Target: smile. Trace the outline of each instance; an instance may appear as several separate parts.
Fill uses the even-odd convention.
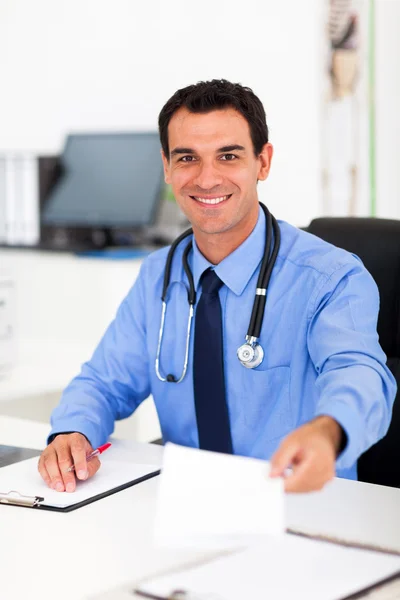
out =
[[[204,204],[215,205],[215,204],[219,204],[224,201],[230,198],[231,194],[223,196],[212,198],[206,198],[195,196],[191,196],[191,198],[195,200]]]

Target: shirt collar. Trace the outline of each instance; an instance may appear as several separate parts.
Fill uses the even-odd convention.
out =
[[[201,276],[207,268],[213,268],[218,276],[229,289],[237,295],[242,293],[262,259],[264,251],[265,243],[266,220],[263,210],[259,206],[259,213],[257,222],[255,227],[249,236],[239,247],[216,266],[211,264],[201,253],[193,237],[193,259],[192,264],[195,289],[197,290]]]

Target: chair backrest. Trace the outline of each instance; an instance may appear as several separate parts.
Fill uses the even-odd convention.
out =
[[[400,221],[374,218],[319,218],[312,221],[306,230],[311,233],[337,246],[345,249],[359,256],[377,283],[380,295],[380,309],[377,328],[381,345],[387,356],[387,363],[395,377],[400,390]],[[398,393],[394,406],[390,428],[386,436],[360,457],[358,464],[358,475],[360,480],[372,483],[400,487],[400,393]]]

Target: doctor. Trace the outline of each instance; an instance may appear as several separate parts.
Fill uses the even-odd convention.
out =
[[[59,491],[75,490],[75,474],[66,470],[74,463],[79,480],[92,476],[100,466],[97,459],[86,463],[86,454],[109,438],[116,419],[127,418],[150,393],[154,396],[164,441],[272,460],[272,474],[279,477],[291,465],[293,473],[285,479],[286,491],[318,490],[335,475],[357,478],[356,459],[387,432],[395,393],[395,381],[387,368],[376,330],[379,301],[376,285],[358,258],[284,222],[277,222],[258,202],[257,183],[268,178],[273,154],[262,104],[250,89],[222,80],[212,80],[178,90],[164,106],[158,119],[166,183],[171,184],[178,204],[193,226],[193,234],[182,239],[171,252],[168,248],[152,253],[143,263],[140,274],[91,358],[64,392],[58,407],[53,411],[50,440],[39,461],[39,471],[48,485]]]

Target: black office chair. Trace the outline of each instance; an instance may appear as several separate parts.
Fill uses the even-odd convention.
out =
[[[380,343],[387,357],[387,364],[394,376],[400,389],[400,221],[374,218],[319,218],[312,221],[306,230],[331,243],[358,255],[375,280],[380,291],[380,309],[378,321],[378,330]],[[395,487],[400,487],[400,391],[395,400],[390,428],[386,436],[361,456],[358,462],[358,476],[361,481]]]

